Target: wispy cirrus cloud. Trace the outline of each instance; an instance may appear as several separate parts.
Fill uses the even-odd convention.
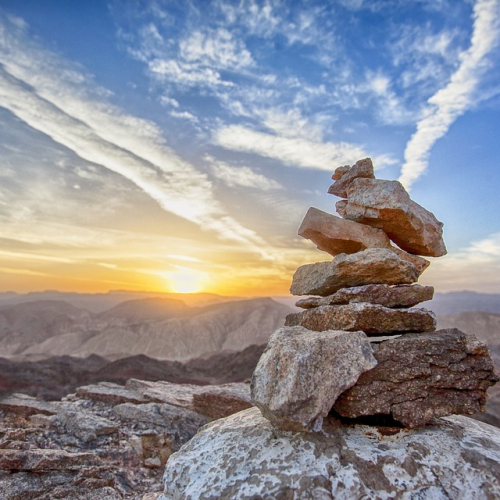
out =
[[[87,161],[97,164],[122,176],[144,191],[164,209],[216,233],[222,238],[246,244],[258,251],[266,245],[263,239],[254,232],[244,227],[227,214],[212,192],[212,185],[207,176],[182,159],[167,146],[161,132],[154,123],[133,116],[110,104],[106,99],[106,91],[94,85],[90,78],[70,64],[30,40],[25,26],[19,19],[4,17],[0,21],[0,105],[31,127],[42,132]]]
[[[449,83],[428,99],[428,108],[423,119],[417,123],[417,129],[406,146],[404,163],[399,180],[408,188],[426,171],[428,164],[428,158],[432,147],[438,139],[444,136],[453,122],[461,115],[473,106],[480,97],[475,94],[482,76],[488,67],[488,54],[498,45],[500,34],[500,2],[496,0],[477,0],[474,9],[474,27],[470,47],[460,55],[460,66],[452,75]]]

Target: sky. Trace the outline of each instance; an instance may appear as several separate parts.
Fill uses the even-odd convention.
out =
[[[500,0],[238,0],[43,0],[0,0],[0,291],[28,292],[46,290],[101,292],[115,289],[172,292],[207,292],[243,296],[286,295],[295,269],[302,264],[330,260],[296,232],[310,205],[334,214],[336,197],[326,194],[335,168],[371,156],[378,178],[401,181],[413,199],[442,220],[449,255],[435,259],[419,281],[443,292],[463,289],[500,294]]]

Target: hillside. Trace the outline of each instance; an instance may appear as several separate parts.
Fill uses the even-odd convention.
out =
[[[26,360],[69,355],[83,358],[95,354],[112,360],[143,354],[151,358],[184,361],[222,351],[239,351],[253,344],[265,344],[274,330],[282,325],[285,317],[290,311],[288,307],[269,298],[242,300],[190,307],[179,300],[160,298],[148,298],[125,301],[103,312],[95,313],[76,307],[63,301],[36,301],[0,307],[0,356]]]

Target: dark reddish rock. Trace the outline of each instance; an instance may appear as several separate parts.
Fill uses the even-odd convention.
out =
[[[418,278],[418,273],[414,265],[398,257],[395,253],[388,249],[372,248],[352,254],[339,254],[330,262],[322,262],[300,266],[294,274],[290,291],[294,295],[314,295],[327,296],[343,288],[371,284],[410,284],[416,282]]]
[[[395,335],[405,332],[428,332],[436,330],[436,318],[434,313],[423,308],[393,309],[376,304],[360,302],[344,305],[322,306],[297,313],[293,313],[287,316],[285,322],[285,326],[301,326],[315,331],[340,330],[353,332],[362,331],[369,335]]]
[[[14,413],[23,416],[28,416],[37,414],[50,415],[55,415],[57,412],[57,404],[43,401],[33,397],[21,393],[17,393],[0,399],[0,410],[5,412]]]
[[[434,418],[455,414],[472,415],[483,410],[487,399],[486,390],[500,379],[495,369],[487,346],[479,341],[474,335],[468,335],[456,329],[447,329],[430,333],[405,335],[373,345],[374,355],[378,362],[375,368],[362,374],[355,385],[338,398],[333,408],[340,416],[352,418],[370,415],[389,415],[406,427],[414,428],[425,425]]]
[[[126,388],[121,385],[109,382],[101,382],[97,384],[79,387],[76,391],[77,395],[83,398],[113,404],[119,404],[128,402],[133,403],[143,403],[148,402],[147,398],[135,391]]]
[[[392,286],[380,284],[367,285],[341,289],[334,294],[326,297],[310,297],[297,301],[296,306],[301,308],[308,309],[326,305],[339,305],[351,303],[365,302],[373,304],[379,304],[383,306],[391,308],[412,307],[422,302],[433,299],[434,288],[430,286],[412,285],[400,285]]]
[[[408,252],[419,255],[439,257],[446,254],[446,249],[442,236],[443,223],[439,222],[433,214],[418,204],[411,200],[403,186],[397,181],[389,181],[377,179],[357,178],[352,181],[347,190],[347,199],[336,203],[337,211],[342,217],[383,230],[399,247]]]
[[[347,189],[356,178],[375,178],[372,160],[368,158],[361,160],[357,161],[355,165],[348,169],[344,167],[338,167],[342,170],[337,169],[332,177],[337,181],[333,183],[328,190],[328,193],[344,198],[347,197]]]

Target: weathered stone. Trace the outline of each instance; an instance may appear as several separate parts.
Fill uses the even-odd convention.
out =
[[[332,179],[335,180],[339,180],[346,172],[350,170],[350,165],[345,165],[337,168],[332,175]]]
[[[348,333],[335,331],[313,332],[301,327],[284,328],[275,331],[255,370],[251,384],[252,401],[273,424],[280,429],[302,431],[317,431],[321,429],[322,421],[339,395],[348,387],[353,386],[360,374],[374,366],[375,361],[371,354],[370,343],[362,332]]]
[[[24,416],[28,416],[37,414],[52,415],[57,414],[57,405],[53,403],[42,401],[36,398],[21,393],[17,393],[0,399],[0,410],[6,412],[13,413]]]
[[[307,309],[328,305],[340,305],[352,303],[366,302],[373,304],[379,304],[386,307],[392,308],[411,307],[433,298],[434,288],[430,286],[422,286],[417,284],[411,285],[400,285],[392,286],[381,284],[373,284],[368,285],[341,289],[335,293],[326,297],[310,297],[296,301],[296,306]]]
[[[438,257],[446,254],[446,249],[442,236],[443,223],[439,222],[432,213],[410,199],[409,195],[401,184],[397,181],[389,181],[377,179],[357,178],[351,182],[347,190],[347,200],[343,200],[337,203],[337,211],[342,217],[383,230],[391,240],[404,250],[414,254]]]
[[[343,305],[322,306],[297,313],[292,313],[287,316],[285,322],[285,326],[300,326],[315,331],[337,330],[350,331],[362,331],[369,335],[397,335],[404,332],[427,332],[436,330],[436,318],[434,313],[423,308],[394,309],[385,307],[381,305],[360,302]]]
[[[474,335],[468,335],[456,329],[449,329],[425,334],[404,335],[398,338],[381,342],[378,346],[374,345],[374,355],[379,363],[374,369],[361,375],[355,386],[341,395],[334,405],[334,410],[343,416],[352,418],[367,415],[385,414],[391,416],[406,427],[415,427],[424,425],[436,417],[454,414],[473,414],[484,409],[487,397],[486,390],[500,379],[495,371],[487,346],[479,341]]]
[[[327,192],[343,198],[347,197],[347,189],[356,178],[375,178],[372,162],[370,158],[357,161],[352,167],[341,174],[338,180],[332,184]],[[332,177],[335,179],[336,175],[337,170]]]
[[[44,449],[18,450],[16,449],[0,449],[0,470],[9,471],[19,471],[46,472],[56,470],[74,470],[99,464],[99,458],[91,453],[70,453],[62,450]]]
[[[215,422],[207,426],[168,461],[164,477],[164,492],[160,500],[235,499],[287,499],[300,500],[367,499],[486,500],[500,498],[500,430],[465,417],[449,417],[438,420],[434,425],[418,429],[401,429],[397,436],[386,436],[378,428],[364,425],[339,426],[327,419],[321,434],[281,432],[277,430],[254,408]]]
[[[391,246],[390,249],[397,254],[400,259],[407,261],[413,264],[416,268],[419,276],[427,269],[431,262],[417,255],[411,254],[394,246]]]
[[[195,411],[214,419],[224,417],[247,408],[251,407],[249,383],[231,383],[219,385],[209,385],[205,386],[186,384],[175,384],[163,381],[151,382],[132,379],[127,382],[127,387],[152,402],[165,403]]]
[[[300,266],[295,272],[290,290],[293,295],[315,295],[326,296],[346,287],[374,284],[410,284],[416,282],[418,278],[418,273],[414,265],[401,259],[393,251],[386,249],[372,248],[353,254],[341,254],[337,256],[330,262],[322,262]]]
[[[57,416],[53,418],[51,425],[59,425],[65,428],[66,432],[73,435],[84,442],[88,442],[98,438],[100,436],[111,434],[117,431],[118,427],[115,422],[110,421],[109,419],[98,416],[88,411],[68,409],[64,409],[59,412]]]
[[[83,398],[95,401],[100,401],[112,404],[117,404],[129,402],[134,403],[143,403],[149,401],[144,396],[135,391],[126,388],[117,384],[109,382],[101,382],[97,384],[79,387],[76,391],[77,395]]]
[[[333,256],[343,253],[355,253],[370,248],[388,248],[391,246],[390,241],[386,234],[380,229],[375,229],[369,226],[335,216],[322,211],[311,206],[306,214],[298,231],[299,235],[314,242],[318,249],[327,252]]]

